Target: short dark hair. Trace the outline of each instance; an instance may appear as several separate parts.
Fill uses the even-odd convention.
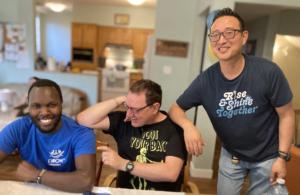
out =
[[[30,77],[30,79],[32,79],[36,80],[36,81],[41,79],[41,78],[34,76]]]
[[[142,80],[137,81],[131,85],[130,90],[130,92],[134,93],[145,92],[146,99],[146,103],[147,105],[151,105],[157,102],[161,105],[162,99],[162,90],[160,85],[151,80],[146,79],[142,79]]]
[[[28,98],[29,100],[29,95],[31,91],[34,87],[54,87],[57,91],[59,95],[61,102],[63,102],[63,98],[62,95],[61,90],[58,84],[51,80],[47,79],[39,79],[31,85],[28,91]]]
[[[238,22],[239,20],[241,30],[244,31],[245,29],[245,25],[244,21],[238,13],[234,11],[230,8],[224,8],[220,10],[219,10],[215,16],[212,23],[214,23],[216,20],[217,19],[224,16],[232,16],[238,19]]]

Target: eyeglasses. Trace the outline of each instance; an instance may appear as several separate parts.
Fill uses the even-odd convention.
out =
[[[137,114],[144,109],[152,105],[147,105],[143,107],[139,108],[134,108],[130,107],[125,103],[124,102],[124,106],[127,112],[129,109],[133,114]]]
[[[211,42],[217,42],[220,38],[222,34],[224,38],[228,40],[229,39],[233,39],[235,37],[236,33],[236,32],[240,32],[241,34],[242,30],[238,29],[228,29],[223,32],[215,32],[208,34],[208,36]]]

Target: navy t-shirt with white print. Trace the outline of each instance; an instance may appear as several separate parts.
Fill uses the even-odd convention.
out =
[[[245,66],[241,74],[236,78],[232,80],[226,79],[221,72],[219,62],[216,63],[201,74],[196,77],[192,83],[177,100],[177,103],[182,109],[187,110],[194,106],[202,105],[206,110],[217,134],[221,139],[226,150],[243,160],[254,162],[258,162],[272,158],[277,155],[279,140],[279,118],[275,108],[282,106],[290,102],[293,96],[288,83],[284,75],[278,66],[272,62],[261,58],[245,55]]]

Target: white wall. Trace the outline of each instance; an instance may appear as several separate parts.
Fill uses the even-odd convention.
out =
[[[114,14],[120,13],[123,14],[129,14],[129,25],[124,26],[122,27],[139,28],[149,28],[153,29],[155,25],[155,8],[144,8],[136,7],[114,6],[102,5],[83,3],[74,4],[73,11],[73,21],[76,22],[88,23],[92,23],[100,25],[115,26],[114,21]]]

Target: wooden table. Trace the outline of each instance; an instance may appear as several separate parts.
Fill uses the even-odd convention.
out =
[[[11,195],[65,195],[82,195],[82,193],[70,193],[56,190],[46,186],[33,183],[20,182],[14,181],[6,181],[2,180],[1,182],[0,180],[0,194]],[[111,195],[193,195],[195,194],[180,192],[176,192],[156,191],[136,190],[132,189],[112,188],[103,188],[106,190],[110,191]],[[95,187],[95,189],[99,189],[99,187]],[[198,194],[201,195],[205,195],[203,194]]]

